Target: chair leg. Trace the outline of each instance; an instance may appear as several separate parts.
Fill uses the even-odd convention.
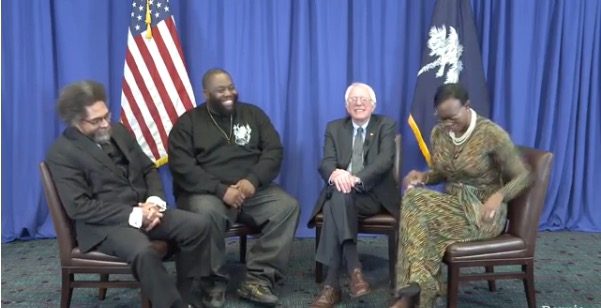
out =
[[[536,304],[536,297],[534,283],[534,266],[533,261],[529,261],[528,263],[522,266],[522,271],[526,272],[526,277],[523,281],[527,299],[528,305],[529,308],[533,308],[537,307]]]
[[[388,234],[388,242],[389,264],[390,286],[394,291],[395,287],[396,278],[396,274],[395,267],[396,269],[397,248],[398,242],[397,240],[398,234],[394,231]]]
[[[102,287],[104,288],[98,288],[98,298],[99,300],[103,300],[106,298],[107,288]],[[100,281],[103,282],[107,282],[109,279],[109,274],[100,274]]]
[[[247,244],[247,235],[240,235],[239,239],[240,239],[239,245],[240,247],[240,263],[245,264],[246,262]]]
[[[323,265],[320,263],[316,261],[315,264],[315,279],[316,283],[320,283],[323,282]],[[315,250],[316,252],[319,245],[319,241],[321,233],[321,226],[316,226],[316,227]]]
[[[456,308],[458,300],[458,292],[459,276],[460,270],[459,266],[452,263],[448,265],[448,278],[447,276],[448,281],[447,286],[448,284],[447,291],[447,308]]]
[[[69,272],[69,271],[63,268],[62,270],[62,274],[61,297],[61,302],[60,307],[63,308],[69,308],[70,306],[71,301],[72,297],[73,289],[71,286],[71,283],[74,279],[74,274],[70,273]]]
[[[494,279],[490,279],[489,281],[488,279],[488,283],[489,291],[492,292],[496,292],[496,283]],[[485,269],[486,273],[494,273],[494,266],[485,266]]]
[[[141,295],[141,304],[142,308],[151,308],[152,306],[150,301],[142,292]]]

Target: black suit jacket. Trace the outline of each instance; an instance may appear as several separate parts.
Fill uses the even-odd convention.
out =
[[[128,178],[122,172],[108,155],[90,138],[82,134],[74,127],[67,128],[48,150],[46,157],[46,162],[50,170],[61,200],[69,216],[75,223],[78,245],[83,252],[89,251],[106,238],[113,229],[122,226],[129,226],[129,215],[138,202],[143,202],[150,196],[156,196],[165,199],[160,177],[153,163],[142,150],[135,139],[121,123],[112,124],[112,139],[116,145],[126,157],[129,162]]]
[[[372,114],[365,133],[364,150],[364,168],[356,176],[363,181],[363,189],[377,198],[388,211],[398,218],[400,195],[394,176],[394,161],[396,149],[395,140],[397,126],[395,121],[385,116]],[[319,172],[326,185],[321,191],[310,218],[308,226],[314,227],[314,217],[320,212],[323,205],[334,187],[328,184],[329,177],[335,169],[348,169],[352,157],[353,125],[350,117],[345,117],[328,123],[325,134],[324,155],[319,167]]]

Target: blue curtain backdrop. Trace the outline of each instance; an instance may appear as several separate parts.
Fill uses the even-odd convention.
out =
[[[171,0],[170,4],[197,99],[201,97],[200,79],[204,71],[212,67],[223,67],[231,72],[242,100],[252,102],[264,108],[281,134],[285,148],[285,157],[279,182],[301,202],[302,213],[297,235],[311,237],[313,230],[306,229],[306,221],[321,185],[316,169],[320,157],[326,121],[345,116],[343,97],[346,86],[354,80],[372,84],[378,98],[377,112],[398,119],[400,132],[405,136],[403,169],[421,168],[419,153],[406,123],[423,46],[435,1],[385,0],[331,0],[327,1],[259,0]],[[515,142],[552,151],[555,157],[547,200],[539,225],[540,229],[601,231],[600,197],[601,145],[601,0],[562,1],[502,1],[472,0],[494,120],[508,130]],[[74,80],[92,78],[104,83],[110,94],[110,108],[118,115],[122,73],[131,2],[124,0],[22,0],[2,2],[2,242],[54,236],[36,167],[49,145],[63,128],[54,114],[53,106],[59,88]],[[171,192],[171,178],[164,166],[161,171],[167,193]]]

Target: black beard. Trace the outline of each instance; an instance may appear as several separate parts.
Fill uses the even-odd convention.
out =
[[[228,109],[223,105],[223,101],[220,99],[214,98],[212,97],[207,100],[207,103],[212,111],[218,115],[227,116],[231,115],[233,113],[238,97],[239,96],[235,95],[232,100],[233,101],[232,108],[233,109]]]

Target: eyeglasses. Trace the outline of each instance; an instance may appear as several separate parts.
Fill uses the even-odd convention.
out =
[[[348,103],[353,103],[360,102],[364,104],[370,103],[372,100],[370,98],[362,97],[349,97],[347,100]]]
[[[104,116],[92,119],[91,120],[83,119],[83,121],[88,123],[94,126],[98,126],[104,122],[102,121],[107,121],[105,122],[110,123],[111,115],[111,111]]]
[[[453,114],[452,116],[448,117],[442,118],[439,116],[437,111],[435,111],[433,115],[437,118],[438,121],[446,124],[455,122],[458,120],[462,113],[462,109],[467,106],[460,106]]]

